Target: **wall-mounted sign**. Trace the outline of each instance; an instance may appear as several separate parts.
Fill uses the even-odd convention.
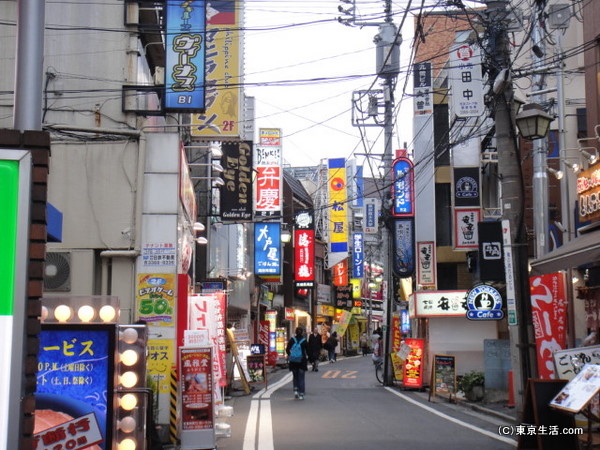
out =
[[[427,242],[417,242],[417,285],[426,286],[437,286],[436,271],[436,249],[435,244],[432,240]]]
[[[460,45],[453,47],[450,53],[450,59],[449,70],[450,74],[449,79],[451,83],[451,107],[454,114],[459,117],[477,117],[482,115],[485,107],[483,96],[483,85],[480,50],[476,44],[461,43]]]
[[[433,101],[432,78],[432,66],[430,62],[422,62],[413,65],[414,83],[414,114],[416,115],[433,114]]]
[[[222,176],[224,184],[220,189],[220,208],[221,218],[225,221],[252,221],[252,196],[253,188],[252,173],[253,169],[252,154],[252,142],[247,142],[223,142],[222,147],[223,155],[221,160],[221,164],[224,169]]]
[[[256,217],[280,217],[282,208],[282,161],[281,130],[277,129],[259,129],[260,145],[256,146],[254,152],[254,167],[256,171],[254,205],[254,213]]]
[[[600,220],[600,164],[597,163],[586,170],[579,173],[577,177],[577,188],[579,211],[579,221],[584,222],[589,220],[594,221]]]
[[[480,219],[480,210],[478,209],[454,209],[454,223],[455,237],[454,244],[456,249],[478,249],[478,241],[477,224]]]
[[[348,209],[347,186],[345,162],[344,158],[328,159],[329,201],[329,240],[331,253],[347,254],[348,250]]]
[[[503,243],[502,226],[501,222],[479,222],[477,226],[478,227],[479,249],[479,272],[481,281],[496,281],[501,282],[505,280],[504,273]]]
[[[348,285],[349,280],[348,273],[348,261],[349,260],[345,259],[338,263],[332,268],[333,284],[335,286],[344,286]]]
[[[414,273],[415,269],[414,246],[414,219],[409,218],[405,219],[394,219],[393,240],[394,253],[393,258],[393,269],[395,274],[401,278],[411,277]]]
[[[409,296],[409,305],[412,318],[419,317],[419,318],[430,317],[465,317],[467,310],[467,302],[466,297],[467,291],[458,290],[456,291],[417,291]]]
[[[363,233],[353,233],[352,240],[353,244],[352,249],[352,278],[364,278],[364,237]]]
[[[366,234],[376,234],[378,231],[379,205],[379,202],[377,198],[365,198],[364,201],[363,226],[363,229]]]
[[[354,305],[352,297],[352,287],[348,285],[349,286],[335,286],[335,308],[345,309],[350,310]]]
[[[467,306],[468,310],[466,316],[468,319],[475,320],[499,320],[504,317],[504,313],[502,310],[502,297],[499,291],[491,285],[481,284],[472,288],[467,294]]]
[[[480,206],[480,192],[479,167],[456,167],[453,169],[454,183],[454,205],[457,207],[476,207]]]
[[[192,4],[172,2],[166,3],[166,40],[165,47],[166,57],[164,110],[181,111],[197,112],[205,109],[205,60],[206,4],[203,0]]]
[[[299,211],[294,218],[294,282],[296,287],[314,287],[315,273],[315,258],[314,223],[312,211]]]
[[[414,216],[414,169],[413,164],[408,158],[399,158],[394,161],[392,166],[393,178],[392,200],[393,204],[392,209],[392,215],[398,217],[410,217]]]
[[[255,233],[254,246],[255,244],[255,274],[261,276],[266,276],[279,275],[281,272],[281,245],[280,232],[281,224],[276,221],[271,223],[256,223],[254,227]]]

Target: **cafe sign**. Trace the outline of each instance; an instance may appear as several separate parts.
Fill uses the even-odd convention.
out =
[[[582,222],[591,220],[596,222],[600,217],[600,164],[596,164],[584,171],[580,172],[577,177],[577,188],[579,211],[579,217]]]

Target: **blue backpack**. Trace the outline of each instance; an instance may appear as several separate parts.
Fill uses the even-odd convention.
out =
[[[303,356],[302,343],[306,340],[303,338],[298,341],[296,337],[293,337],[294,341],[294,343],[291,348],[289,359],[289,362],[295,362],[297,363],[302,362]]]

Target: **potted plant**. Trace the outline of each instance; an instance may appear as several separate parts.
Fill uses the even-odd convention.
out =
[[[458,380],[457,386],[460,391],[464,392],[466,398],[470,401],[479,401],[483,399],[484,393],[484,384],[485,378],[483,372],[473,370],[461,376]]]

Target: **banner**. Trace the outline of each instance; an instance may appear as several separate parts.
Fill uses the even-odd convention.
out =
[[[352,313],[344,309],[339,316],[338,323],[334,325],[333,330],[337,332],[338,336],[338,339],[341,339],[345,334],[349,324],[352,317]]]
[[[410,387],[419,388],[423,386],[424,359],[425,347],[423,339],[406,339],[405,342],[411,349],[404,364],[404,368],[403,383],[405,387]]]
[[[170,339],[148,339],[147,346],[147,373],[154,381],[156,385],[156,392],[167,394],[170,392],[169,388],[171,373],[171,368],[175,362],[174,342]]]
[[[174,326],[175,290],[175,274],[137,274],[137,280],[136,303],[136,316],[138,320],[142,320],[151,325],[156,326]]]
[[[329,235],[330,253],[338,253],[340,258],[346,258],[348,251],[348,225],[347,210],[348,206],[347,189],[345,162],[344,158],[328,159],[329,201]],[[333,265],[330,260],[330,267]]]
[[[211,360],[211,348],[190,348],[180,347],[179,352],[181,375],[179,379],[181,398],[181,426],[182,432],[214,428],[213,403],[213,374],[211,368],[213,364]]]
[[[567,312],[567,304],[564,273],[559,272],[530,278],[530,292],[532,312],[532,319],[534,327],[537,353],[538,372],[541,379],[555,379],[555,368],[553,362],[553,352],[566,348]]]
[[[222,147],[223,155],[221,160],[221,164],[224,169],[222,176],[225,184],[220,189],[220,211],[222,220],[239,222],[252,220],[253,165],[252,150],[252,142],[248,141],[242,142],[222,142]]]

